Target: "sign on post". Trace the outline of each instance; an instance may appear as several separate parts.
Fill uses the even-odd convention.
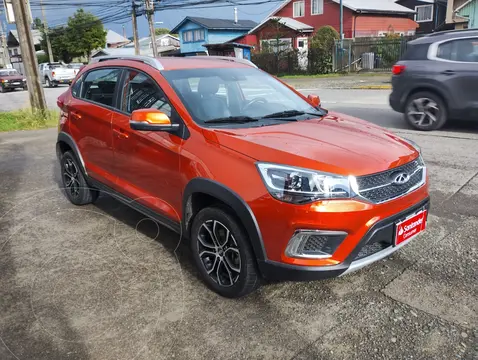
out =
[[[12,2],[15,0],[3,0],[4,7],[6,14],[7,23],[9,24],[13,24],[15,23],[15,19]],[[22,0],[26,3],[29,13],[29,17],[28,21],[33,24],[33,19],[31,9],[29,2],[29,0]],[[14,1],[19,1],[17,0],[16,0]]]

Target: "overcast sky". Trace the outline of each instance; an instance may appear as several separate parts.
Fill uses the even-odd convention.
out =
[[[163,22],[163,24],[156,24],[155,27],[165,27],[171,29],[179,23],[185,16],[194,16],[216,18],[233,19],[234,15],[234,5],[227,7],[221,7],[202,9],[198,7],[186,9],[182,9],[166,10],[155,13],[155,22]],[[247,19],[259,22],[262,20],[281,4],[281,1],[273,1],[264,4],[244,6],[244,5],[237,6],[239,19]],[[55,8],[52,6],[45,6],[46,14],[49,25],[53,27],[66,23],[68,16],[71,16],[78,7],[70,6],[67,8]],[[113,30],[123,35],[123,25],[125,29],[127,37],[132,36],[132,31],[131,16],[126,19],[113,23],[104,22],[105,28]],[[148,35],[148,28],[146,18],[142,16],[138,18],[139,36],[143,37]],[[102,8],[86,8],[84,9],[100,16],[105,13],[112,12],[114,9]],[[41,13],[38,5],[40,0],[31,0],[33,17],[41,17]],[[243,3],[247,1],[256,2],[261,0],[242,0]],[[74,3],[70,0],[64,0],[64,3]],[[1,14],[3,22],[6,19]],[[8,28],[15,28],[12,24]],[[61,0],[56,0],[56,3],[61,2]],[[51,0],[44,0],[45,3]]]

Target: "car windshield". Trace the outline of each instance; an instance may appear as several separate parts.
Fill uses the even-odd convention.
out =
[[[213,126],[228,126],[242,124],[241,127],[248,126],[261,126],[275,124],[279,122],[304,120],[324,115],[324,111],[314,107],[275,78],[262,71],[252,68],[207,68],[205,69],[191,69],[163,71],[163,75],[172,86],[195,121],[201,125],[215,124]]]
[[[0,70],[0,76],[15,76],[20,75],[17,71],[13,69],[14,70]]]

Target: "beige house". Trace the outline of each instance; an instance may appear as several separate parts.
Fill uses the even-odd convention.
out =
[[[469,19],[464,17],[459,16],[456,12],[456,10],[464,5],[468,0],[448,0],[447,7],[446,19],[446,23],[454,25],[454,29],[464,29],[468,28],[468,23]]]

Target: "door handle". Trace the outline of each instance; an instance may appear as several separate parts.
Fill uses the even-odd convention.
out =
[[[77,113],[78,112],[71,111],[70,114],[73,119],[78,119],[78,120],[82,118],[81,114]]]
[[[130,136],[129,135],[125,130],[119,129],[113,129],[113,132],[116,137],[126,139]]]
[[[455,74],[455,71],[451,70],[447,70],[442,72],[443,75],[447,75],[450,76]]]

